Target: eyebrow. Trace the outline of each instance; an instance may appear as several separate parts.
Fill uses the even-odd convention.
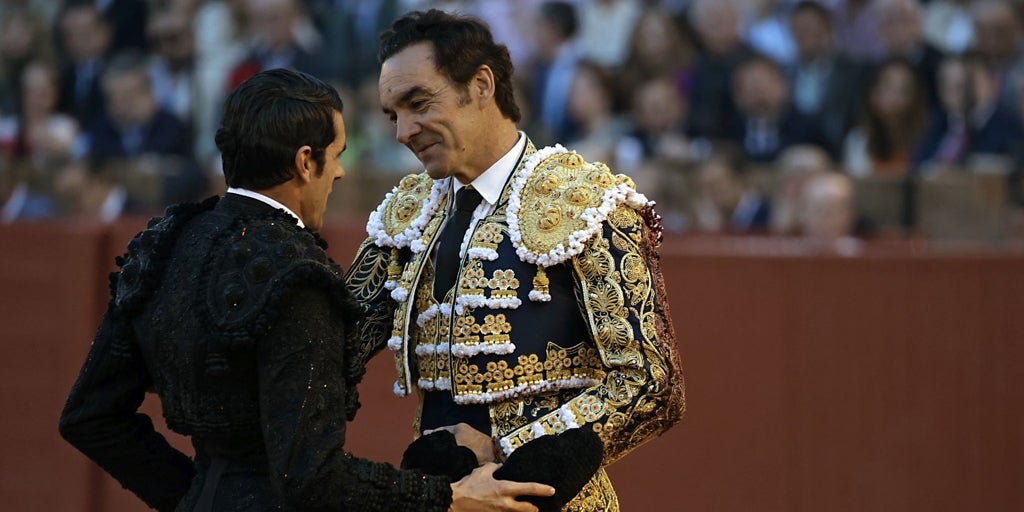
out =
[[[424,87],[418,85],[411,88],[400,96],[399,99],[394,103],[397,105],[404,105],[410,102],[416,95],[429,95],[430,91]],[[383,113],[388,114],[394,113],[389,107],[382,107]]]

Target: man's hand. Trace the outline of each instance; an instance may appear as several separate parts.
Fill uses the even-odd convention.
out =
[[[489,436],[477,430],[465,423],[456,424],[424,431],[424,435],[429,434],[437,430],[446,430],[450,432],[455,436],[457,444],[468,448],[473,451],[477,458],[478,465],[482,465],[489,462],[496,462],[495,457],[495,447],[493,439]]]
[[[491,463],[486,463],[458,482],[451,484],[453,493],[453,501],[449,511],[456,512],[490,511],[509,512],[538,512],[537,507],[531,503],[516,500],[516,496],[541,496],[546,497],[554,495],[555,489],[549,486],[537,483],[524,483],[500,480],[494,480],[493,473],[501,466]]]

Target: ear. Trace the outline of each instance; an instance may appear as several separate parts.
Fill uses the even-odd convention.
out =
[[[487,65],[481,65],[471,79],[469,88],[470,94],[482,107],[487,100],[493,99],[496,88],[494,75],[492,69]]]
[[[299,148],[294,155],[295,175],[302,183],[307,183],[311,181],[315,174],[316,170],[316,163],[312,156],[312,150],[311,146],[306,145]]]

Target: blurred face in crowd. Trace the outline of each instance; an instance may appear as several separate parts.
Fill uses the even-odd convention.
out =
[[[36,44],[40,43],[34,30],[37,26],[24,11],[16,11],[9,14],[0,26],[0,56],[7,61],[23,61],[31,56]]]
[[[155,50],[167,60],[173,68],[181,68],[187,66],[193,57],[194,51],[194,35],[188,20],[180,14],[170,11],[163,11],[153,15],[147,28],[147,35]]]
[[[917,0],[881,0],[877,5],[878,13],[880,38],[888,54],[892,56],[910,56],[919,49],[923,41],[921,13]]]
[[[693,4],[695,25],[701,39],[710,53],[714,55],[725,55],[733,51],[740,42],[740,17],[739,12],[732,0],[699,0]]]
[[[835,173],[827,173],[814,176],[806,183],[803,193],[801,224],[804,235],[823,240],[833,240],[852,235],[854,219],[853,189],[848,177]]]
[[[686,104],[670,80],[662,78],[650,81],[642,85],[634,97],[634,114],[635,122],[647,133],[663,133],[679,128],[686,114]]]
[[[705,163],[701,168],[699,181],[702,194],[721,212],[727,216],[731,214],[739,203],[743,193],[743,187],[735,172],[723,159],[713,158]]]
[[[23,108],[28,117],[37,117],[51,114],[55,111],[58,97],[55,70],[37,61],[28,65],[22,73],[22,88],[24,101]]]
[[[61,19],[61,29],[67,51],[75,62],[83,62],[103,56],[107,50],[111,36],[109,26],[96,8],[89,6],[70,8]]]
[[[738,69],[734,78],[734,85],[736,103],[740,110],[748,116],[757,118],[774,119],[782,112],[788,100],[787,85],[779,70],[767,62],[760,60],[754,60],[745,64]]]
[[[298,214],[308,228],[314,231],[320,230],[323,225],[323,219],[326,211],[328,199],[333,189],[334,182],[343,177],[345,173],[341,163],[341,156],[346,147],[346,137],[344,121],[340,112],[335,111],[333,115],[334,121],[335,139],[324,151],[324,165],[308,176],[310,180],[303,189],[303,195]],[[311,164],[316,166],[315,161]]]
[[[914,101],[914,96],[917,92],[915,86],[915,78],[911,69],[903,65],[889,65],[881,71],[878,81],[869,98],[870,108],[882,119],[891,124],[897,124],[903,121]]]
[[[293,30],[299,14],[295,0],[246,0],[246,13],[248,17],[250,31],[252,35],[272,47],[281,47],[289,44],[294,40]]]
[[[971,10],[975,26],[976,46],[979,52],[991,59],[1004,62],[1014,59],[1017,54],[1019,42],[1019,28],[1012,9],[1009,4],[1003,1],[983,0],[973,4]]]
[[[822,18],[821,13],[808,9],[804,9],[794,13],[790,20],[790,27],[800,60],[809,62],[826,55],[832,47],[832,35],[828,20]]]
[[[489,127],[502,120],[486,116],[479,102],[474,101],[468,88],[452,82],[437,70],[435,63],[433,43],[421,42],[409,46],[387,59],[382,65],[379,81],[380,102],[383,110],[395,126],[397,140],[411,150],[422,164],[431,178],[438,179],[454,176],[464,183],[469,183],[492,163],[487,155],[498,143]],[[484,71],[478,71],[473,81]]]
[[[153,95],[148,73],[143,68],[106,75],[103,80],[103,86],[108,112],[114,122],[121,127],[137,126],[146,123],[156,114],[158,107]]]
[[[576,70],[568,98],[568,112],[571,118],[586,125],[590,120],[609,115],[611,108],[611,93],[606,87],[601,77],[596,70],[588,66],[579,66]]]
[[[636,55],[647,64],[654,65],[663,62],[670,61],[674,53],[684,51],[682,37],[671,19],[658,10],[650,10],[643,15],[638,23],[635,34]]]

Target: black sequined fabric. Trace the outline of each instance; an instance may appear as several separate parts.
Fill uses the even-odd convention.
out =
[[[112,300],[61,417],[61,434],[155,510],[239,512],[278,510],[447,511],[452,493],[447,479],[353,457],[343,449],[346,426],[359,408],[356,386],[364,373],[355,328],[359,310],[346,289],[338,267],[324,252],[326,244],[310,231],[299,228],[293,218],[256,200],[228,193],[224,199],[174,207],[131,241],[126,255],[118,260],[121,270],[111,276]],[[168,427],[193,439],[195,460],[172,448],[138,409],[148,389],[158,393]]]

